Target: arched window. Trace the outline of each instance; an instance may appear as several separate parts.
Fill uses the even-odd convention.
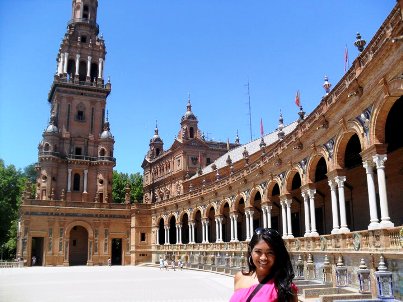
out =
[[[159,156],[160,152],[160,149],[158,148],[156,148],[156,156]]]
[[[194,131],[193,127],[190,127],[189,132],[189,134],[190,138],[194,138]]]
[[[73,191],[80,191],[80,175],[77,173],[75,173],[73,179]]]
[[[101,148],[99,154],[100,157],[104,157],[106,153],[104,148]]]
[[[50,150],[50,145],[47,143],[45,143],[43,150],[44,151],[46,152]]]

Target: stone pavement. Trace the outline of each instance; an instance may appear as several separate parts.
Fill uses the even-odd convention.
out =
[[[206,272],[191,270],[175,271],[171,270],[167,271],[152,267],[120,266],[109,267],[105,266],[97,267],[78,266],[74,267],[40,267],[10,268],[0,269],[0,302],[55,302],[71,301],[80,302],[112,302],[116,301],[155,302],[186,302],[228,302],[233,290],[233,278],[228,276]]]

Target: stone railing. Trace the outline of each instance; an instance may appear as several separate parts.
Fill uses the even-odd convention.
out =
[[[20,268],[24,266],[24,262],[22,261],[0,261],[0,268]]]
[[[23,199],[23,206],[46,206],[53,207],[51,206],[60,207],[85,208],[102,209],[130,209],[131,205],[130,204],[110,203],[106,203],[84,202],[74,202],[70,201],[70,202],[59,200],[45,200],[27,199]]]
[[[317,237],[302,237],[291,239],[286,239],[286,243],[289,251],[292,253],[305,252],[351,252],[355,251],[368,252],[396,253],[397,252],[403,253],[403,227],[396,227],[388,229],[368,230],[345,233],[345,234],[322,235]]]

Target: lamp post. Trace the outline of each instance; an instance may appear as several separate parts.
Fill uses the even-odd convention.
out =
[[[360,265],[358,270],[357,271],[359,282],[359,292],[362,293],[370,293],[371,291],[371,284],[370,271],[367,267],[364,259],[362,258],[360,262]]]
[[[393,272],[388,271],[386,265],[384,261],[384,257],[380,255],[380,260],[378,268],[378,271],[375,272],[376,280],[377,282],[378,298],[383,299],[392,299],[394,298],[393,294],[392,273]]]
[[[354,43],[355,46],[357,47],[359,52],[362,52],[366,43],[366,41],[362,39],[361,40],[361,36],[360,33],[357,33],[356,37],[356,41]]]

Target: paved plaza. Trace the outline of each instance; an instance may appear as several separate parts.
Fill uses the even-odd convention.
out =
[[[105,302],[120,301],[154,301],[158,302],[167,301],[208,301],[221,302],[228,301],[233,291],[233,278],[228,276],[200,271],[190,270],[162,271],[158,268],[129,266],[95,267],[78,266],[74,267],[44,267],[10,268],[0,269],[0,302],[37,302],[87,301]]]

